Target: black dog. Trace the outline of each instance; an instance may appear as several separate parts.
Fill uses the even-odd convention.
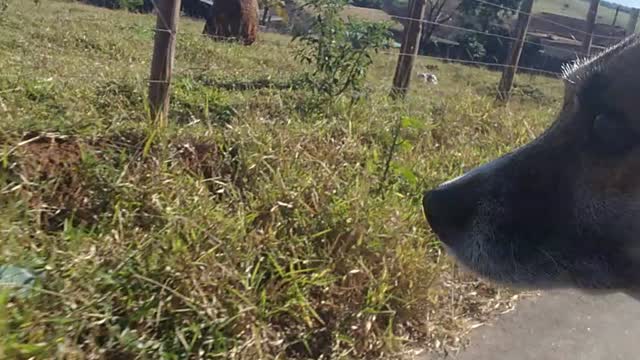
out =
[[[633,292],[640,287],[640,36],[635,35],[591,59],[580,61],[564,70],[564,79],[566,84],[564,105],[553,125],[532,143],[425,193],[423,205],[428,223],[450,252],[464,265],[480,275],[495,281],[527,288],[573,287],[585,289],[606,289]]]

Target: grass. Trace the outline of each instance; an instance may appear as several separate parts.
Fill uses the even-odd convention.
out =
[[[39,282],[29,298],[0,297],[0,357],[15,359],[173,359],[202,358],[273,359],[392,357],[412,346],[438,351],[462,346],[467,329],[511,305],[512,295],[456,270],[426,226],[420,204],[422,191],[527,141],[546,127],[559,105],[562,84],[556,79],[519,75],[515,98],[506,108],[493,103],[498,74],[478,68],[420,60],[416,66],[436,65],[440,84],[436,88],[415,81],[406,102],[393,103],[387,97],[396,55],[380,54],[370,70],[367,96],[352,106],[343,100],[319,109],[310,91],[293,86],[305,68],[296,61],[289,37],[263,33],[254,46],[214,42],[200,36],[202,23],[183,18],[180,23],[170,125],[159,133],[149,123],[145,98],[155,19],[151,16],[99,9],[65,1],[30,2],[14,0],[0,16],[0,148],[2,163],[0,170],[0,264],[16,264],[38,273]],[[401,144],[392,158],[390,177],[382,179],[393,129],[402,118]]]
[[[347,5],[342,12],[343,19],[350,18],[369,21],[378,22],[386,22],[390,24],[392,29],[398,31],[402,31],[403,28],[401,24],[398,22],[390,15],[383,10]]]

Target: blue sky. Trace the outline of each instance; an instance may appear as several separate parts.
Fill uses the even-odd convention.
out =
[[[640,8],[640,0],[609,0],[610,2],[615,3],[616,3],[631,7]]]

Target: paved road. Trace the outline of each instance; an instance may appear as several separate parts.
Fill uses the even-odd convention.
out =
[[[526,299],[516,306],[516,310],[497,319],[493,323],[479,328],[472,332],[467,350],[457,355],[450,355],[446,360],[640,360],[640,301],[621,294],[591,296],[573,291],[562,290],[544,293],[540,296]],[[444,358],[431,355],[421,360],[440,360]]]

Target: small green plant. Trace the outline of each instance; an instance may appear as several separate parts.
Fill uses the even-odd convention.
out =
[[[314,89],[330,99],[334,99],[347,92],[360,92],[368,69],[372,62],[372,54],[388,46],[391,36],[388,24],[349,20],[345,21],[339,16],[346,3],[346,0],[312,0],[307,4],[317,16],[309,32],[294,38],[300,41],[303,45],[298,51],[296,55],[299,60],[313,66],[313,70],[308,75]]]
[[[402,135],[403,130],[412,130],[423,131],[428,127],[419,119],[414,117],[405,116],[397,118],[391,132],[391,142],[386,150],[384,162],[382,169],[382,174],[381,181],[379,185],[379,191],[382,193],[386,186],[390,173],[402,179],[407,183],[411,185],[416,185],[417,181],[417,177],[411,168],[395,162],[394,159],[399,152],[405,149],[412,149],[413,145],[409,139],[404,139]]]

